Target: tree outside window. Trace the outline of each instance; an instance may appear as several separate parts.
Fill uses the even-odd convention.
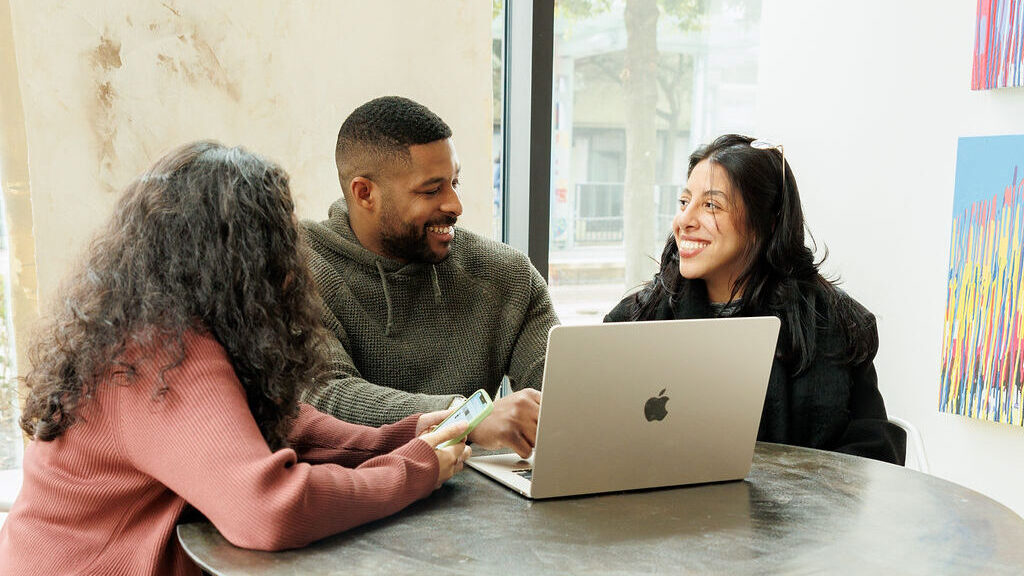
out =
[[[758,63],[761,0],[555,0],[549,284],[554,305],[564,324],[598,322],[625,294],[651,280],[678,205],[676,201],[685,182],[689,155],[694,148],[725,132],[749,133],[753,130]]]

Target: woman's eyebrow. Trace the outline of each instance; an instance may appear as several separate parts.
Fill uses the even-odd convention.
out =
[[[701,193],[702,196],[711,196],[720,197],[727,200],[730,196],[723,191],[715,189],[709,189]],[[684,187],[679,195],[685,194],[694,195],[692,191]]]

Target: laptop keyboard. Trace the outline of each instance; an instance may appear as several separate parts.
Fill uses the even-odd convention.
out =
[[[533,472],[532,468],[526,468],[522,469],[515,469],[511,471],[518,475],[519,475],[527,480],[532,480],[532,472]]]

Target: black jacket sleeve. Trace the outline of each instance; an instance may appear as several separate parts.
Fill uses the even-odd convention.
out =
[[[889,422],[882,397],[877,384],[877,377],[873,361],[878,345],[877,327],[872,315],[870,331],[873,340],[869,359],[851,369],[850,380],[849,403],[848,407],[850,418],[847,428],[832,449],[838,452],[860,456],[901,465],[905,463],[906,435],[903,429]]]
[[[606,323],[613,322],[622,322],[629,321],[632,307],[632,303],[635,299],[635,297],[631,295],[624,298],[605,316],[603,321]]]

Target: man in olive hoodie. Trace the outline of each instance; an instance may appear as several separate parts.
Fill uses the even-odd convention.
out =
[[[485,448],[511,447],[525,458],[534,446],[547,333],[558,322],[544,280],[522,252],[454,226],[463,209],[459,195],[459,163],[448,125],[424,106],[401,97],[380,97],[359,107],[341,124],[335,156],[344,197],[331,206],[327,221],[303,223],[310,267],[324,302],[324,323],[332,335],[329,354],[330,380],[305,398],[321,410],[348,421],[377,426],[398,420],[410,414],[448,408],[481,387],[494,394],[506,374],[515,393],[496,401],[494,411],[470,434],[469,440]]]

